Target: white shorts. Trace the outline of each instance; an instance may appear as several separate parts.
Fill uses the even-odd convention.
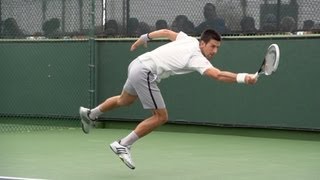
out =
[[[128,77],[125,84],[123,88],[123,90],[132,95],[137,95],[139,98],[142,104],[144,109],[164,109],[165,107],[165,103],[159,88],[158,88],[156,80],[156,75],[154,74],[137,59],[134,59],[130,64],[128,68]]]

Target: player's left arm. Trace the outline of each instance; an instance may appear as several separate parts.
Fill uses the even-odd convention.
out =
[[[141,35],[139,39],[132,45],[130,50],[133,51],[138,47],[141,45],[146,45],[149,40],[156,38],[167,38],[171,40],[171,41],[175,41],[177,37],[178,33],[167,29],[163,29],[155,31],[145,34]]]
[[[163,29],[155,31],[154,31],[148,34],[150,39],[159,38],[167,38],[171,40],[171,41],[175,41],[177,37],[178,33],[168,29]]]
[[[239,82],[237,83],[255,84],[257,80],[258,79],[254,78],[254,74],[240,73],[237,74],[232,72],[226,71],[222,71],[217,68],[213,67],[206,69],[204,73],[204,74],[209,77],[220,81],[232,83]]]

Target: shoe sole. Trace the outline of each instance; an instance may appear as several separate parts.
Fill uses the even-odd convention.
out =
[[[84,126],[83,122],[81,122],[81,126],[82,130],[85,134],[89,134],[89,131],[86,131]]]
[[[136,168],[126,163],[122,157],[120,157],[118,153],[113,149],[111,145],[109,145],[110,149],[116,154],[127,167],[133,170]]]

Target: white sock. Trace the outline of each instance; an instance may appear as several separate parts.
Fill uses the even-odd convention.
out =
[[[102,113],[98,105],[96,108],[92,109],[89,115],[89,118],[93,120],[97,119],[99,116],[103,114],[103,111]]]
[[[133,131],[131,133],[122,139],[120,140],[120,144],[124,146],[130,146],[139,139],[138,135]]]

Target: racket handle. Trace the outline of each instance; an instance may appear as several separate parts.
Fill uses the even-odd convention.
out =
[[[253,77],[257,79],[259,78],[259,74],[260,73],[256,72]]]

